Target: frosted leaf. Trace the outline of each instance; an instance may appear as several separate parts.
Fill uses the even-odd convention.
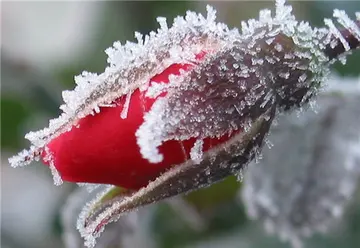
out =
[[[82,236],[85,240],[88,247],[94,247],[96,239],[104,229],[106,225],[117,220],[122,216],[127,213],[135,210],[139,207],[167,198],[207,186],[223,178],[227,175],[238,173],[254,156],[256,152],[254,150],[262,145],[262,141],[267,133],[274,115],[274,108],[266,114],[273,116],[267,121],[261,115],[248,132],[243,132],[235,136],[221,146],[213,148],[203,153],[202,160],[197,164],[190,160],[169,170],[150,183],[145,187],[135,192],[131,192],[127,195],[119,195],[119,200],[116,194],[108,200],[102,204],[102,199],[114,188],[109,188],[97,197],[84,208],[78,222],[78,227]],[[96,207],[94,212],[94,205]]]
[[[359,92],[356,83],[347,84],[352,90],[346,90],[346,96],[323,93],[318,100],[318,114],[308,111],[299,116],[295,114],[279,117],[279,125],[273,128],[269,139],[275,144],[271,150],[264,149],[262,163],[250,165],[246,174],[243,186],[242,197],[249,216],[263,222],[269,232],[278,234],[281,239],[289,242],[295,247],[301,247],[303,239],[317,232],[325,232],[335,225],[349,202],[360,177],[360,132],[358,125],[360,120],[359,103]],[[342,87],[337,80],[338,90]]]
[[[301,52],[293,45],[294,50],[290,52],[301,59],[300,63],[286,65],[283,61],[288,51],[277,54],[270,59],[263,59],[255,56],[257,52],[257,47],[244,47],[243,43],[248,43],[248,38],[238,38],[234,43],[230,43],[212,56],[197,65],[194,70],[185,73],[175,79],[171,79],[167,91],[167,95],[156,101],[149,112],[145,113],[144,122],[136,132],[137,140],[142,156],[154,164],[163,160],[163,155],[159,154],[158,147],[166,140],[184,140],[194,137],[198,138],[217,137],[246,128],[246,122],[264,113],[276,102],[289,108],[295,104],[291,101],[306,102],[306,97],[298,96],[288,99],[293,94],[298,94],[299,90],[306,92],[312,92],[303,96],[312,96],[316,94],[316,88],[312,87],[315,81],[322,81],[327,72],[327,67],[323,66],[312,69],[313,65],[311,60],[315,55],[316,50]],[[264,36],[264,24],[253,20],[248,25],[254,29],[248,31],[253,33],[251,38],[255,43],[259,43],[266,47],[261,37]],[[303,81],[298,78],[304,74],[293,69],[310,70],[314,80]],[[277,65],[280,71],[268,72],[268,65]],[[318,61],[327,62],[326,58],[319,56]],[[297,84],[289,84],[287,80],[296,80]],[[274,85],[276,85],[277,94],[272,90]],[[279,80],[276,75],[280,75],[284,80]],[[234,105],[236,111],[223,111],[233,109]],[[221,94],[222,98],[216,98],[216,96]],[[282,99],[275,99],[276,95]],[[251,64],[244,62],[250,60]],[[271,25],[276,27],[276,22]],[[260,36],[255,35],[259,32]]]

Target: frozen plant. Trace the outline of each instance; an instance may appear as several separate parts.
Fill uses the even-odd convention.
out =
[[[250,164],[244,180],[241,195],[249,217],[261,221],[269,233],[275,233],[283,240],[289,242],[295,248],[304,247],[303,240],[311,236],[315,233],[329,233],[341,220],[342,215],[354,196],[360,177],[360,129],[358,124],[360,120],[360,77],[350,80],[347,84],[343,78],[330,77],[329,87],[318,96],[316,112],[308,111],[299,116],[295,113],[279,118],[278,125],[273,127],[269,138],[274,146],[270,149],[264,148],[262,160],[257,164]]]
[[[40,131],[27,133],[26,137],[31,143],[30,148],[9,159],[13,167],[27,165],[33,160],[41,160],[50,167],[57,185],[64,180],[79,183],[106,184],[111,186],[86,206],[80,215],[78,228],[88,247],[95,247],[95,241],[108,223],[115,221],[122,215],[144,205],[210,185],[232,174],[241,175],[243,169],[259,153],[272,122],[279,114],[295,109],[300,109],[313,100],[326,81],[330,65],[338,59],[342,61],[351,50],[358,48],[360,43],[359,20],[353,21],[342,11],[334,11],[335,18],[342,27],[338,29],[330,19],[325,20],[326,28],[313,28],[306,22],[298,22],[292,14],[292,8],[280,0],[276,2],[275,15],[268,9],[260,11],[259,18],[241,23],[241,32],[237,29],[230,29],[224,24],[216,22],[216,11],[208,5],[206,17],[189,11],[185,17],[176,17],[172,26],[168,26],[165,18],[157,18],[161,28],[144,36],[136,32],[137,43],[129,42],[123,45],[116,41],[113,47],[106,50],[109,65],[101,75],[85,72],[75,78],[76,88],[72,91],[63,91],[64,104],[60,108],[64,111],[58,118],[51,120],[48,127]]]

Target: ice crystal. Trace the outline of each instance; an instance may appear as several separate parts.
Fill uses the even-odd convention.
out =
[[[342,44],[346,51],[349,51],[350,49],[350,47],[348,43],[339,31],[335,26],[332,20],[330,19],[325,19],[324,21],[327,26],[329,27],[329,31],[330,31],[329,35],[333,35],[340,40]]]
[[[351,34],[353,34],[359,41],[360,39],[360,28],[356,25],[354,21],[349,18],[345,11],[343,11],[336,9],[335,8],[333,16],[336,17],[339,23],[348,30],[349,30]]]
[[[199,139],[200,140],[196,140],[196,141],[190,152],[190,158],[196,163],[202,162],[201,161],[203,154],[203,140]]]
[[[128,112],[129,107],[131,98],[131,92],[126,95],[126,99],[125,103],[123,107],[123,109],[120,116],[122,119],[126,119]]]

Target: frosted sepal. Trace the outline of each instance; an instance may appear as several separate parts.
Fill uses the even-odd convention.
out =
[[[89,247],[94,247],[96,238],[103,232],[106,225],[117,220],[126,213],[133,211],[142,206],[207,186],[224,178],[230,175],[240,173],[258,152],[262,145],[262,141],[267,134],[271,123],[275,113],[275,108],[257,119],[252,125],[250,129],[237,135],[227,142],[204,153],[203,158],[199,164],[194,163],[194,161],[189,160],[183,164],[174,167],[143,188],[128,195],[119,195],[103,203],[101,199],[115,188],[110,188],[91,202],[83,209],[78,222],[78,228],[85,240],[85,244]]]

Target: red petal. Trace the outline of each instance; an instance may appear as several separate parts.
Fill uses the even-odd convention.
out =
[[[99,114],[87,116],[79,121],[80,127],[78,128],[74,127],[69,131],[61,135],[49,143],[48,147],[54,158],[54,163],[63,180],[73,182],[79,182],[111,184],[133,189],[137,189],[146,185],[172,166],[180,164],[189,159],[190,151],[196,139],[190,139],[182,142],[176,141],[166,141],[159,149],[164,156],[164,161],[155,164],[150,163],[145,159],[143,159],[136,141],[135,133],[138,128],[143,122],[143,117],[144,105],[147,112],[150,109],[155,99],[150,99],[145,97],[143,92],[136,90],[131,96],[127,118],[123,119],[120,117],[126,97],[122,97],[117,100],[118,107],[102,107]],[[151,82],[163,82],[168,83],[168,77],[172,74],[178,75],[180,69],[188,70],[193,66],[189,64],[173,64],[161,73],[153,77]],[[228,139],[227,136],[220,139],[204,139],[204,151],[221,143]],[[202,58],[205,54],[199,54],[198,59]]]

